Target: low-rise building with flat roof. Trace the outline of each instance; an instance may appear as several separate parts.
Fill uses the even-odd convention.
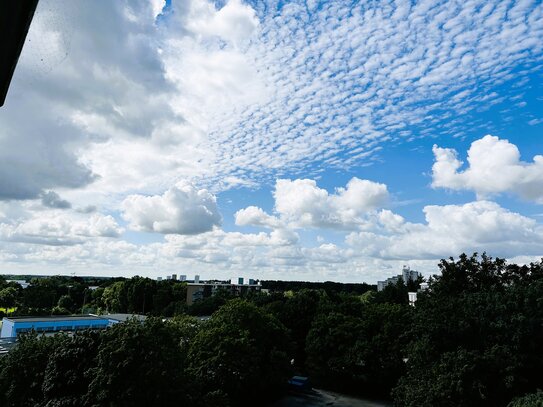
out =
[[[2,327],[0,333],[0,338],[15,338],[21,333],[35,331],[39,333],[71,332],[86,329],[104,329],[111,325],[111,323],[107,316],[85,315],[70,315],[68,316],[51,316],[29,317],[4,317],[2,321]]]

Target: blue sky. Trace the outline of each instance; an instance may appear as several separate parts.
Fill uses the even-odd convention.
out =
[[[205,278],[251,277],[256,278],[373,282],[396,273],[404,263],[427,274],[434,273],[438,259],[480,250],[524,264],[543,257],[543,151],[541,140],[543,125],[543,6],[540,1],[496,2],[482,1],[444,2],[244,1],[171,0],[102,2],[41,0],[5,106],[0,115],[0,269],[10,273],[132,275],[200,274]]]

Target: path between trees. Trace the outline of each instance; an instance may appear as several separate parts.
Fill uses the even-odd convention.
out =
[[[271,405],[270,407],[353,407],[389,407],[393,404],[381,401],[372,401],[348,396],[328,391],[317,389],[313,389],[311,393],[305,394],[294,394],[287,396]]]

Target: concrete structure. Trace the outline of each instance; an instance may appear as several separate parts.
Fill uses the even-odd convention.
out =
[[[200,281],[200,277],[199,275],[195,275],[194,282],[196,284],[198,284]]]
[[[383,281],[377,281],[377,290],[382,291],[388,284],[396,285],[401,278],[405,283],[412,281],[416,281],[421,275],[420,273],[414,270],[411,270],[408,266],[404,266],[402,270],[402,274],[395,276],[389,278]]]
[[[184,282],[184,280],[185,282],[187,278],[186,277],[188,276],[184,275],[180,275],[180,281]]]
[[[177,280],[177,274],[172,274],[172,280]]]
[[[408,292],[409,300],[409,305],[414,306],[417,300],[417,294],[424,291],[428,290],[429,286],[430,285],[426,282],[424,282],[420,284],[420,287],[418,291],[416,292]]]
[[[219,290],[226,290],[231,294],[237,296],[244,294],[250,291],[261,291],[261,284],[234,284],[218,282],[202,283],[194,283],[187,283],[187,289],[186,304],[191,305],[196,301],[211,297],[213,295]]]
[[[0,338],[12,338],[16,337],[21,333],[33,331],[40,333],[71,332],[84,329],[104,329],[111,325],[110,321],[106,316],[86,315],[74,315],[70,316],[56,316],[34,317],[4,317],[2,323],[2,328],[0,332]]]

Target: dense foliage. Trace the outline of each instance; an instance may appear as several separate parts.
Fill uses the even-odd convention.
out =
[[[5,278],[0,276],[0,308],[13,309],[11,315],[56,315],[86,313],[133,313],[160,316],[171,316],[184,312],[186,308],[186,283],[173,280],[156,281],[151,279],[137,276],[127,279],[94,279],[75,277],[65,277],[59,276],[32,278],[28,287],[24,289],[18,284],[14,282],[7,282]]]
[[[288,377],[293,374],[309,375],[314,386],[370,397],[391,398],[396,406],[494,406],[525,407],[542,405],[543,374],[543,267],[541,263],[519,266],[485,256],[462,256],[457,260],[442,260],[439,266],[441,273],[429,279],[429,289],[419,293],[415,308],[408,304],[407,293],[416,289],[420,281],[390,285],[381,291],[346,288],[341,285],[328,285],[317,288],[274,282],[270,293],[248,293],[242,300],[225,291],[196,303],[188,309],[182,305],[185,294],[185,283],[169,281],[157,282],[139,277],[102,281],[98,289],[79,288],[77,279],[50,278],[32,285],[35,298],[16,285],[0,280],[0,300],[23,309],[53,309],[78,310],[78,304],[114,312],[130,312],[161,316],[178,315],[166,321],[156,318],[119,324],[103,332],[88,332],[50,337],[27,336],[7,355],[0,358],[0,406],[112,406],[145,405],[230,406],[261,405],[284,394]],[[213,316],[204,322],[191,318],[188,314]]]
[[[149,318],[143,323],[135,320],[115,325],[107,330],[78,332],[72,336],[58,334],[52,337],[22,336],[17,347],[0,359],[0,406],[40,406],[194,406],[253,405],[254,399],[264,400],[280,393],[290,373],[287,355],[288,342],[285,328],[275,318],[249,303],[237,299],[224,307],[208,323],[202,324],[189,317],[178,317],[165,322],[156,318]]]
[[[408,350],[407,374],[401,378],[394,392],[396,403],[403,406],[505,406],[512,398],[543,388],[543,351],[541,345],[543,341],[543,269],[541,263],[528,266],[507,265],[504,260],[462,255],[459,260],[442,261],[440,265],[441,275],[431,280],[429,290],[419,296],[410,335],[411,341]]]

